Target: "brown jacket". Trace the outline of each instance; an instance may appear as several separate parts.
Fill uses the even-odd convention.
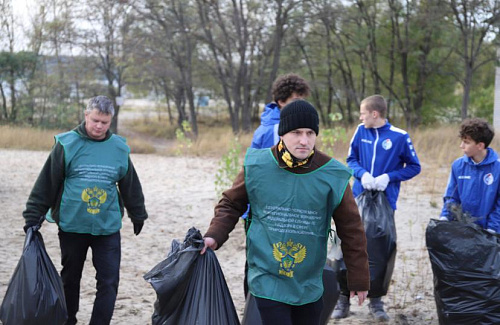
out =
[[[341,246],[347,270],[348,288],[352,291],[365,291],[369,290],[369,267],[368,262],[366,237],[357,206],[354,199],[350,185],[346,188],[342,201],[332,215],[339,236],[341,240]],[[240,217],[247,209],[247,205],[249,202],[245,184],[244,170],[242,170],[237,176],[231,188],[224,192],[221,199],[215,208],[215,214],[204,237],[209,237],[214,238],[217,243],[219,248],[228,240],[229,234],[234,228]],[[331,158],[325,154],[317,150],[311,158],[309,163],[304,166],[294,168],[290,168],[285,165],[282,160],[278,158],[276,146],[272,146],[271,150],[282,168],[285,168],[294,173],[300,174],[304,174],[315,170],[327,163]]]

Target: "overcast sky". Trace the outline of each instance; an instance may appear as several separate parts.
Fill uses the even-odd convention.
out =
[[[15,31],[15,50],[18,51],[22,50],[26,50],[26,40],[24,37],[25,32],[24,31],[29,25],[30,17],[35,7],[35,0],[11,0],[15,19],[16,23]],[[5,42],[2,42],[1,47],[6,46]],[[0,50],[4,50],[4,48],[0,48]]]
[[[12,4],[14,12],[16,16],[25,18],[29,17],[28,13],[32,11],[35,4],[35,0],[12,0]]]

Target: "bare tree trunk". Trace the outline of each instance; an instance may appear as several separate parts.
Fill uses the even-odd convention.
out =
[[[462,120],[466,119],[468,116],[468,107],[472,82],[472,78],[473,72],[472,67],[470,64],[466,64],[466,73],[464,81],[463,90],[463,94],[461,108],[461,116]]]
[[[135,48],[139,47],[138,43],[141,39],[132,39],[130,27],[135,21],[134,13],[130,10],[130,6],[115,2],[110,2],[103,0],[92,0],[87,7],[88,11],[85,17],[92,28],[87,29],[84,35],[85,41],[83,45],[87,51],[89,56],[97,58],[96,67],[105,76],[107,83],[107,94],[114,103],[115,107],[115,114],[112,120],[110,130],[114,133],[118,133],[118,121],[120,110],[120,105],[117,105],[116,98],[122,95],[122,90],[127,82],[127,71],[131,63],[131,56]]]
[[[16,93],[15,82],[16,80],[15,75],[15,71],[11,68],[9,72],[9,81],[11,100],[11,110],[10,115],[9,117],[11,121],[15,121],[17,117],[17,110]]]
[[[461,109],[461,118],[466,119],[470,94],[474,72],[483,65],[496,59],[496,53],[484,51],[483,45],[487,36],[496,28],[500,14],[500,7],[498,1],[483,1],[465,0],[459,1],[452,0],[447,1],[455,20],[454,26],[456,26],[461,35],[462,46],[457,48],[457,53],[463,61],[465,70],[463,76],[457,79],[463,86],[463,95]]]
[[[277,7],[275,18],[275,27],[273,43],[273,59],[271,67],[271,71],[269,75],[267,91],[265,101],[267,103],[272,101],[272,84],[276,78],[280,63],[281,51],[283,39],[285,35],[286,31],[285,25],[288,23],[290,10],[291,11],[297,3],[294,1],[290,1],[287,6],[284,6],[285,0],[274,0]]]
[[[8,119],[7,102],[4,90],[2,85],[0,81],[0,91],[2,98],[2,114],[4,119]]]
[[[367,27],[366,29],[367,35],[368,47],[368,51],[367,55],[368,63],[372,77],[374,92],[379,95],[381,91],[379,76],[380,76],[378,68],[378,53],[376,33],[377,27],[376,21],[377,19],[376,15],[377,11],[376,5],[376,1],[372,2],[371,4],[367,4],[367,2],[360,0],[356,0],[356,3],[360,11],[362,19],[363,19]]]

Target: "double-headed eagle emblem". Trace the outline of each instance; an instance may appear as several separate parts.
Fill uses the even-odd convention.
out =
[[[96,186],[92,188],[87,188],[83,190],[81,197],[83,201],[87,203],[87,212],[94,215],[99,213],[101,205],[106,201],[107,195],[106,191]]]
[[[294,244],[290,238],[287,243],[279,242],[273,244],[273,257],[280,263],[280,267],[279,274],[284,275],[288,277],[293,277],[293,269],[297,264],[302,262],[306,257],[306,247],[302,244],[298,243]]]

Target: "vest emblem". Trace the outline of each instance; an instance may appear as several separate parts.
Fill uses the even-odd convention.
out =
[[[81,197],[83,201],[87,203],[87,212],[94,215],[99,213],[101,205],[106,202],[107,194],[105,190],[101,189],[96,186],[93,188],[87,188],[83,190]]]
[[[303,244],[299,243],[294,243],[290,238],[287,243],[279,242],[273,244],[273,256],[280,264],[279,274],[284,275],[288,277],[293,278],[294,274],[293,268],[299,263],[303,262],[306,257],[306,248]]]

